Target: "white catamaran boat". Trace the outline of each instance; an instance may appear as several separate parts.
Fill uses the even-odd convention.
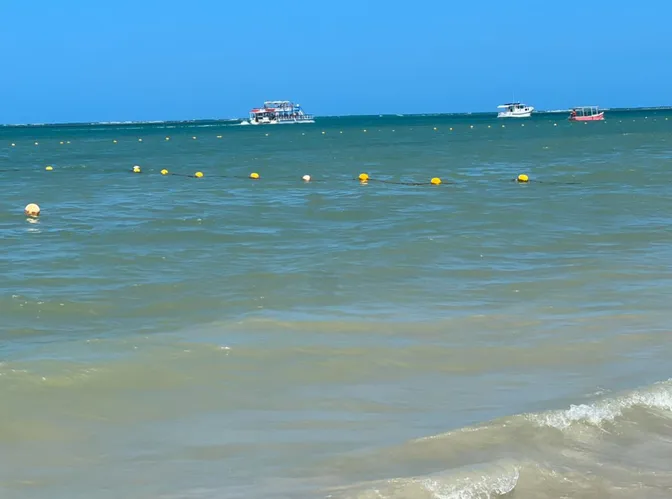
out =
[[[249,120],[244,120],[240,125],[292,124],[301,123],[314,123],[315,121],[312,115],[305,114],[300,105],[289,101],[265,101],[263,107],[252,109],[249,114]]]
[[[525,118],[530,117],[533,111],[534,111],[534,107],[530,106],[517,102],[513,103],[509,103],[498,106],[498,109],[504,109],[498,113],[498,118]]]

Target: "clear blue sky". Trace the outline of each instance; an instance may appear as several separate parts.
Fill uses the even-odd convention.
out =
[[[513,0],[387,0],[161,0],[0,0],[0,46],[3,50],[0,76],[0,123],[14,123],[221,118],[246,116],[249,109],[269,99],[290,99],[300,102],[307,111],[318,115],[487,111],[514,97],[544,110],[594,104],[606,107],[672,105],[672,1],[566,0],[549,2]]]

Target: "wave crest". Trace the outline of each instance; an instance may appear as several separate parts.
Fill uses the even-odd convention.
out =
[[[620,397],[606,399],[590,404],[571,405],[569,409],[557,411],[551,411],[543,413],[526,415],[526,419],[540,426],[552,427],[561,430],[567,429],[576,423],[600,426],[606,422],[612,422],[623,415],[623,411],[639,407],[657,410],[672,411],[672,388],[671,379],[656,384],[647,390],[635,391]]]
[[[357,486],[351,486],[341,489],[338,493],[327,494],[328,498],[358,499],[494,499],[508,494],[513,491],[517,484],[520,476],[519,468],[510,464],[492,464],[480,469],[473,468],[458,470],[452,472],[422,477],[396,478],[384,481],[363,483]]]

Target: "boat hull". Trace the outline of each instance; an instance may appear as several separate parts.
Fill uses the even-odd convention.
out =
[[[604,120],[604,112],[599,113],[595,115],[585,116],[571,116],[569,117],[569,121],[585,122],[588,121],[600,121]]]
[[[281,120],[275,121],[277,120],[267,121],[246,121],[240,124],[257,126],[262,125],[275,125],[298,124],[306,124],[315,123],[314,119],[306,119],[302,120]]]
[[[312,119],[292,119],[288,120],[280,120],[275,123],[281,125],[288,124],[303,124],[314,123],[316,122]]]
[[[498,113],[498,118],[527,118],[531,117],[532,111],[528,111],[530,112],[515,113],[511,113],[503,112]]]

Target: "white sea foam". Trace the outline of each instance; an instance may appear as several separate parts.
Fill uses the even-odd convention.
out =
[[[639,391],[634,391],[619,397],[603,399],[592,404],[571,405],[569,409],[558,411],[551,411],[543,413],[526,415],[527,419],[541,426],[548,426],[563,430],[577,423],[599,426],[606,422],[610,422],[621,416],[624,410],[639,407],[672,411],[672,384],[669,380],[654,385],[650,388]]]
[[[517,484],[520,474],[519,469],[515,468],[513,470],[500,474],[484,474],[477,477],[468,477],[450,483],[446,483],[440,480],[428,479],[422,480],[423,486],[437,499],[486,499],[495,498],[511,492]]]
[[[398,499],[402,498],[421,499],[494,499],[509,493],[514,490],[520,477],[520,467],[512,463],[499,462],[476,468],[463,468],[447,472],[422,476],[393,478],[388,480],[363,483],[342,487],[325,496],[330,498],[383,499]]]

